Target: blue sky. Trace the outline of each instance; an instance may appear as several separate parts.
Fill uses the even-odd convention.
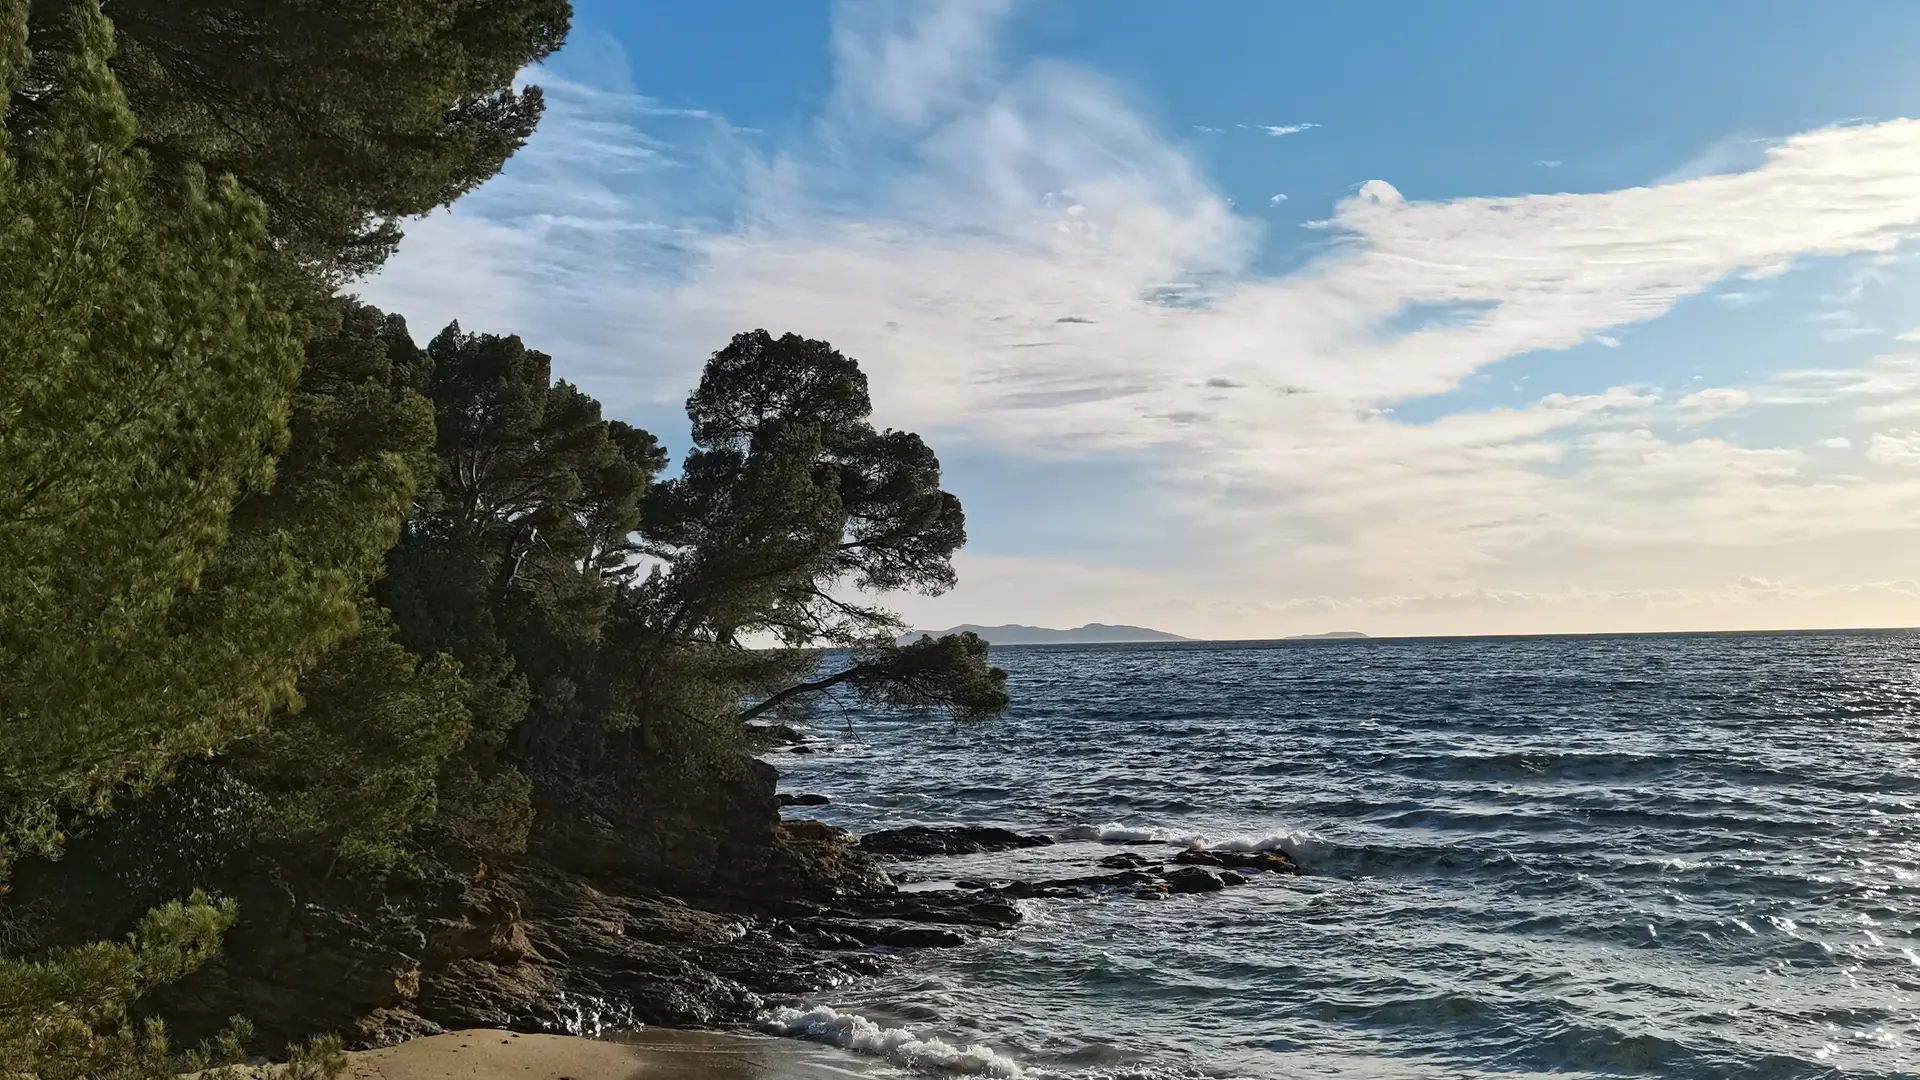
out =
[[[506,172],[452,209],[412,224],[399,257],[363,291],[428,334],[443,322],[522,335],[619,414],[684,443],[679,404],[704,358],[733,331],[761,325],[833,340],[870,371],[880,422],[918,429],[940,450],[972,535],[954,594],[898,603],[916,623],[1135,621],[1197,636],[1255,637],[1332,629],[1442,633],[1920,624],[1920,121],[1920,4],[1864,3],[1206,5],[1050,0],[768,3],[578,3],[570,44],[527,78],[548,90],[550,115]]]

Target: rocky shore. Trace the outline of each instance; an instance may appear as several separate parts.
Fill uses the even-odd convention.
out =
[[[625,821],[552,814],[572,825],[540,835],[533,853],[503,865],[449,866],[407,888],[392,888],[375,908],[306,883],[269,880],[239,898],[242,917],[219,960],[163,995],[159,1010],[178,1031],[210,1030],[232,1014],[253,1017],[268,1048],[323,1031],[342,1032],[350,1048],[373,1048],[461,1029],[593,1035],[641,1027],[745,1029],[776,999],[796,997],[886,970],[913,950],[957,946],[1019,925],[1022,898],[1151,898],[1232,888],[1258,872],[1296,873],[1284,854],[1137,847],[1091,862],[1085,875],[1045,880],[963,880],[944,887],[899,887],[915,861],[935,856],[1015,850],[1054,843],[1047,837],[976,827],[913,827],[856,837],[814,820],[781,820],[773,768],[757,760],[733,787],[706,785],[697,801],[669,792],[655,805],[630,808]]]

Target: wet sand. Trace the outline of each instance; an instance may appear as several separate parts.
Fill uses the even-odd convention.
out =
[[[872,1075],[858,1058],[833,1049],[790,1040],[652,1028],[611,1041],[548,1035],[518,1035],[505,1031],[477,1029],[416,1040],[390,1048],[352,1054],[344,1080],[870,1080]]]

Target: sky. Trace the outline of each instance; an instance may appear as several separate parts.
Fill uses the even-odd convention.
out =
[[[576,0],[574,30],[562,52],[523,76],[549,99],[541,128],[501,174],[450,208],[410,223],[397,256],[359,291],[427,337],[455,318],[469,331],[518,334],[617,415],[686,448],[683,402],[708,355],[756,326],[832,341],[869,374],[877,424],[921,432],[969,514],[955,591],[892,601],[912,625],[1136,623],[1198,638],[1262,638],[1345,629],[1380,635],[1920,626],[1920,118],[1920,3],[1733,0],[1605,5],[1549,3],[1171,4],[1129,0],[739,0],[725,4]]]

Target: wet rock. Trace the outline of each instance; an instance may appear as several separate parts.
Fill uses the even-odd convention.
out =
[[[825,806],[830,804],[830,799],[824,795],[808,793],[780,793],[777,797],[779,806],[783,808],[797,806],[806,807]]]
[[[1190,848],[1173,857],[1174,863],[1229,869],[1299,874],[1298,866],[1285,854],[1277,851],[1259,851],[1245,852]]]
[[[934,890],[857,898],[837,905],[828,913],[842,918],[890,920],[1003,929],[1017,925],[1025,918],[1012,898],[997,892],[974,892],[958,890]]]
[[[1157,865],[1154,861],[1133,852],[1122,852],[1099,860],[1098,865],[1106,868],[1120,870],[1135,870],[1151,868]]]
[[[1005,829],[976,826],[910,826],[903,828],[870,833],[859,839],[861,849],[871,854],[903,858],[984,853],[1047,846],[1055,843],[1050,837],[1020,834]]]
[[[803,941],[811,938],[820,948],[862,948],[866,947],[909,948],[950,947],[966,944],[970,939],[964,934],[952,929],[887,921],[871,922],[850,922],[826,920],[812,920],[796,925]]]
[[[749,723],[746,727],[746,736],[749,746],[761,750],[772,748],[778,746],[790,746],[803,744],[808,741],[806,734],[789,725],[783,724],[762,725]]]
[[[1238,875],[1197,866],[1187,866],[1168,872],[1165,877],[1167,891],[1172,894],[1184,894],[1219,891],[1231,884],[1244,884],[1246,879]]]
[[[995,881],[963,880],[955,883],[959,888],[992,892],[998,895],[1016,899],[1039,898],[1087,898],[1102,890],[1150,885],[1160,880],[1152,874],[1138,870],[1127,870],[1116,873],[1034,881]]]

